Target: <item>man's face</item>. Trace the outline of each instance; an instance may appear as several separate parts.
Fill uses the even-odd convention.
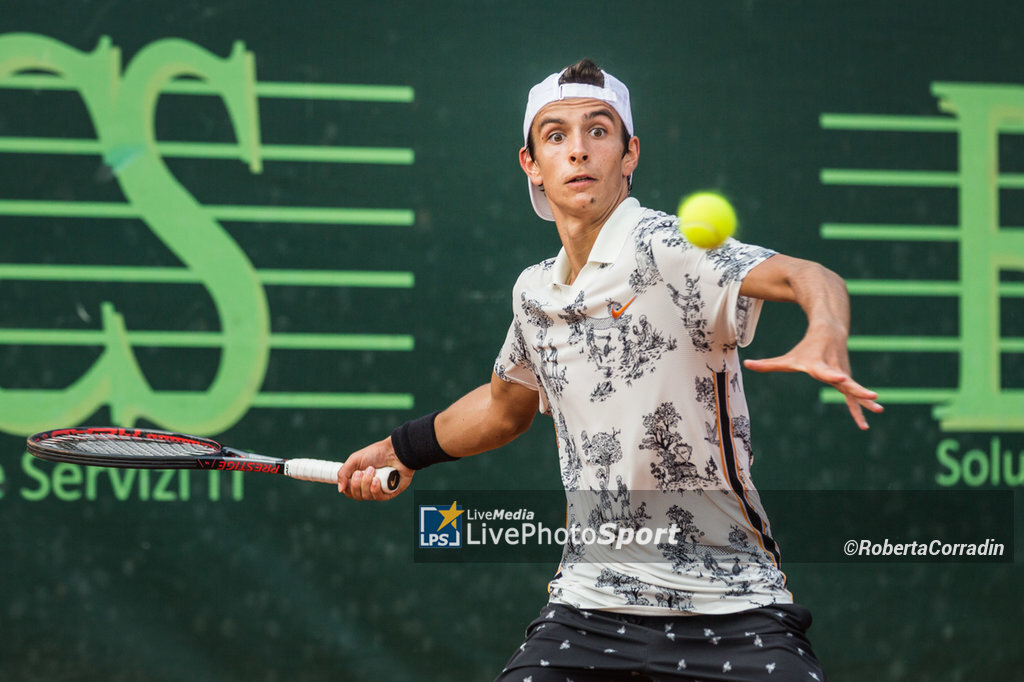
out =
[[[634,137],[623,155],[621,119],[608,104],[596,99],[568,99],[549,104],[539,111],[530,128],[535,148],[532,157],[525,148],[520,151],[520,163],[534,185],[542,185],[555,217],[599,215],[609,214],[628,194],[628,178],[636,167],[638,156],[638,140]]]

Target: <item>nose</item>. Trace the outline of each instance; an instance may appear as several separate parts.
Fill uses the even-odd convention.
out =
[[[589,157],[589,154],[585,146],[585,138],[577,137],[570,151],[570,161],[573,163],[582,163],[587,161]]]

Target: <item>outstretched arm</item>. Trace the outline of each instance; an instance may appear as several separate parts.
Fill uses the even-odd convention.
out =
[[[745,367],[755,371],[804,372],[816,379],[832,386],[844,395],[851,415],[861,430],[869,427],[862,408],[878,413],[884,410],[876,401],[877,394],[854,381],[851,374],[847,344],[850,324],[849,299],[844,281],[835,273],[813,262],[776,254],[753,268],[744,279],[740,291],[742,295],[773,301],[794,302],[801,306],[808,318],[807,331],[799,343],[783,356],[759,360],[745,360]]]
[[[492,374],[490,383],[479,387],[464,396],[438,415],[433,423],[438,443],[447,454],[456,458],[474,455],[497,448],[511,441],[529,427],[537,410],[538,397],[536,392],[521,385],[505,381]],[[390,436],[350,455],[339,472],[339,491],[356,500],[387,500],[407,489],[415,470],[407,467],[397,458]],[[385,493],[373,475],[375,468],[393,466],[399,470],[402,481],[397,491],[391,494]]]

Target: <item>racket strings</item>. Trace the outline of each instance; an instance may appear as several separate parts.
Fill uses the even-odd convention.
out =
[[[44,447],[50,447],[72,453],[102,455],[116,455],[138,457],[158,457],[177,456],[186,457],[211,454],[218,452],[217,448],[202,442],[182,439],[160,439],[127,435],[103,434],[92,433],[90,434],[65,434],[44,439],[39,444]]]

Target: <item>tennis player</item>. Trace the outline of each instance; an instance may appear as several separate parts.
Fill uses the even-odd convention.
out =
[[[513,290],[513,318],[490,380],[445,409],[401,425],[390,436],[351,455],[339,473],[339,489],[353,499],[389,499],[372,475],[375,467],[396,466],[403,474],[402,492],[418,469],[498,448],[527,429],[538,411],[553,418],[571,527],[609,523],[636,530],[676,525],[682,541],[628,546],[618,552],[571,539],[549,590],[549,600],[498,678],[504,681],[665,680],[824,680],[824,674],[806,635],[812,616],[788,591],[779,553],[751,477],[750,421],[736,348],[751,342],[763,300],[796,302],[809,320],[802,341],[781,357],[745,361],[752,371],[800,371],[843,392],[853,421],[868,429],[864,411],[882,412],[876,394],[852,379],[848,358],[849,301],[842,279],[822,266],[731,239],[712,251],[691,246],[679,233],[677,217],[644,208],[629,194],[639,155],[627,86],[586,59],[544,79],[529,92],[519,157],[536,214],[554,223],[563,244],[557,256],[523,270]]]

